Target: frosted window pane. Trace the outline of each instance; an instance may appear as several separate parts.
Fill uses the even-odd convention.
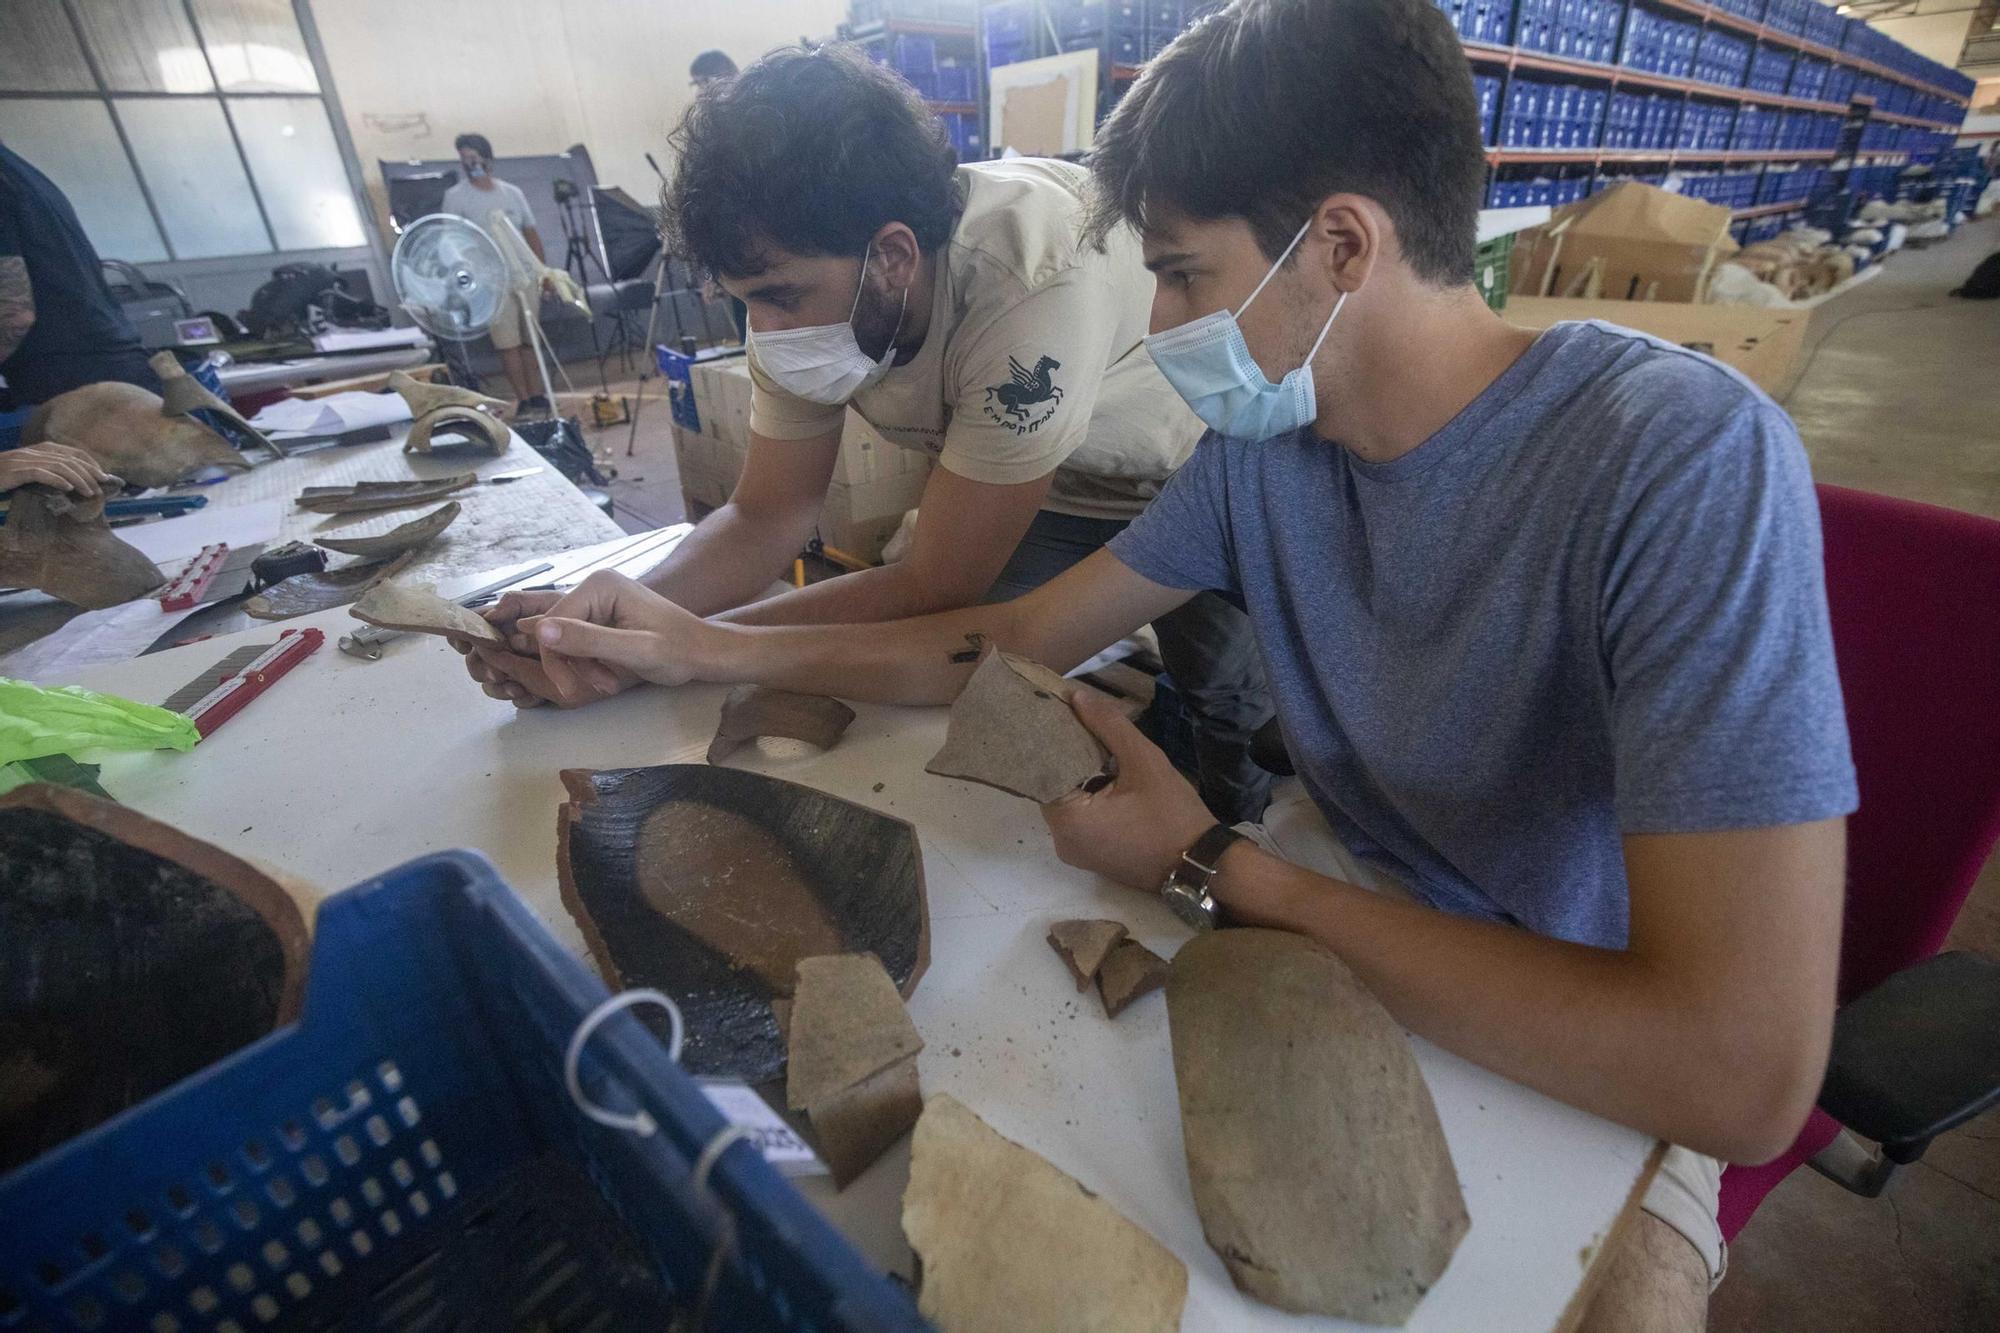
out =
[[[108,87],[114,90],[186,93],[210,92],[215,85],[180,0],[73,0],[87,39]]]
[[[322,102],[315,97],[228,98],[229,109],[281,250],[362,246],[365,240],[356,203]]]
[[[193,9],[215,78],[223,90],[234,92],[319,92],[318,80],[307,53],[289,0],[193,0]]]
[[[0,91],[96,91],[72,28],[58,0],[4,0],[4,40],[0,40]]]
[[[100,101],[0,99],[0,140],[46,175],[66,194],[89,239],[102,257],[139,262],[166,260],[167,254],[105,104]]]
[[[178,259],[269,253],[272,247],[218,101],[205,98],[173,99],[121,99],[114,104]]]

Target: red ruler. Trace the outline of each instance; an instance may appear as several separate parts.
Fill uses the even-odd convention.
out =
[[[277,642],[261,649],[244,649],[218,663],[220,674],[197,680],[163,705],[190,718],[204,739],[276,681],[316,651],[325,641],[324,631],[313,628],[284,631]],[[214,684],[192,702],[180,706],[181,695],[212,680]],[[237,660],[242,653],[255,653],[246,661]]]
[[[230,550],[227,544],[219,543],[203,547],[159,594],[158,601],[164,611],[192,610],[223,568]]]

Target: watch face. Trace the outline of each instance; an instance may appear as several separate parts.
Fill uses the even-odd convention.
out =
[[[1213,903],[1205,893],[1201,893],[1185,885],[1176,883],[1168,885],[1163,894],[1167,903],[1179,918],[1196,930],[1211,930],[1216,924]]]

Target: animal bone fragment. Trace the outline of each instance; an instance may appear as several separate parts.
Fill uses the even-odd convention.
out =
[[[754,685],[737,685],[724,699],[718,729],[706,755],[708,763],[718,763],[750,739],[768,735],[802,740],[822,750],[833,748],[856,716],[852,709],[837,699]]]
[[[279,453],[266,436],[187,371],[172,351],[162,350],[149,359],[149,365],[163,382],[162,411],[168,417],[190,417],[197,410],[208,411],[274,454]]]
[[[114,381],[81,386],[44,403],[30,416],[22,436],[24,444],[57,441],[86,450],[106,470],[132,485],[146,488],[170,486],[209,467],[246,471],[252,466],[217,433],[194,419],[167,415],[162,398],[138,386]]]
[[[374,559],[386,559],[426,545],[451,525],[462,510],[458,501],[449,501],[438,509],[375,536],[348,538],[329,537],[316,539],[316,544],[334,552]]]
[[[509,405],[503,401],[457,386],[432,384],[416,380],[406,372],[399,371],[391,375],[389,383],[411,409],[414,420],[403,446],[406,453],[431,453],[433,437],[438,431],[458,431],[497,454],[505,451],[511,431],[502,417]]]
[[[105,497],[83,498],[40,485],[29,485],[11,492],[7,522],[0,529],[0,585],[35,588],[84,609],[101,609],[131,601],[159,587],[163,580],[154,562],[113,533],[103,516]],[[118,479],[113,478],[104,488],[115,494]]]
[[[351,613],[356,618],[379,627],[398,631],[461,637],[476,642],[504,644],[504,639],[485,618],[474,612],[437,596],[432,588],[409,586],[384,581],[370,588],[353,607]]]

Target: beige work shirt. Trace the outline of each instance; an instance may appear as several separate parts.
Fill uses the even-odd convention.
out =
[[[950,239],[939,252],[929,328],[917,355],[853,397],[850,404],[890,444],[924,451],[947,470],[974,481],[1014,485],[1055,473],[1045,507],[1058,513],[1127,519],[1139,512],[1189,454],[1204,428],[1152,363],[1144,347],[1155,281],[1143,266],[1137,233],[1120,226],[1100,253],[1081,240],[1088,175],[1082,167],[1050,159],[1013,159],[960,166],[955,182],[963,207]],[[806,401],[779,389],[758,364],[753,338],[748,361],[752,382],[750,429],[774,441],[812,438],[839,430],[845,408]]]

